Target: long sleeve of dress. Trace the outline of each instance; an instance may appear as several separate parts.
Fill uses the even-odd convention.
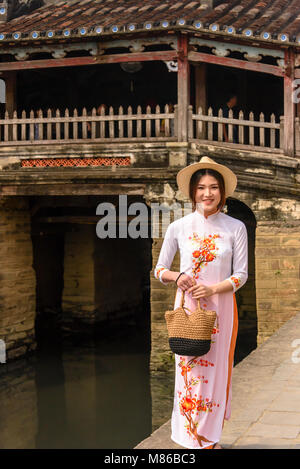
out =
[[[174,233],[174,225],[172,222],[168,227],[165,234],[158,260],[156,266],[154,270],[154,274],[155,278],[165,285],[169,283],[162,280],[162,276],[165,271],[170,270],[173,260],[178,248],[178,242],[176,237]]]
[[[238,228],[234,239],[233,248],[233,265],[232,263],[233,270],[232,275],[227,278],[232,284],[234,293],[246,283],[248,276],[248,239],[246,226],[243,222],[239,228]]]

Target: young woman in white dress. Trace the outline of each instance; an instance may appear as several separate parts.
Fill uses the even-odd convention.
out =
[[[212,337],[211,348],[206,355],[199,357],[175,355],[175,377],[174,400],[171,422],[172,431],[171,439],[185,448],[198,449],[221,449],[219,443],[225,419],[229,419],[231,411],[231,379],[238,324],[238,314],[235,296],[235,292],[246,283],[248,276],[248,242],[246,226],[243,222],[222,212],[227,197],[233,194],[237,184],[237,176],[228,168],[207,157],[202,157],[199,163],[193,163],[177,173],[177,181],[180,191],[192,200],[192,212],[172,222],[167,228],[157,263],[153,275],[165,285],[176,281],[177,288],[174,305],[174,310],[181,304],[182,292],[186,292],[184,305],[192,311],[196,308],[198,298],[203,309],[216,310],[217,317]],[[175,254],[179,248],[180,254],[180,272],[170,270]]]

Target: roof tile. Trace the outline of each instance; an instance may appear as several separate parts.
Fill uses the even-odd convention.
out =
[[[192,8],[199,4],[199,2],[197,1],[194,1],[190,2],[182,7],[185,9],[188,8]]]
[[[184,6],[184,2],[179,2],[175,3],[176,4],[170,6],[170,8],[169,6],[170,10],[174,9],[178,9],[179,7]]]
[[[28,14],[5,23],[0,23],[0,32],[6,34],[17,32],[29,33],[34,30],[42,31],[63,29],[67,25],[76,28],[82,25],[89,28],[100,25],[105,26],[116,24],[120,27],[125,26],[130,22],[142,24],[147,21],[158,22],[165,20],[171,21],[181,18],[191,22],[198,18],[206,24],[217,22],[221,29],[229,24],[237,28],[250,28],[258,34],[265,28],[271,33],[278,34],[282,32],[296,36],[300,34],[300,5],[299,0],[221,0],[215,8],[211,9],[199,0],[117,0],[75,0],[73,1],[63,1],[46,5]]]

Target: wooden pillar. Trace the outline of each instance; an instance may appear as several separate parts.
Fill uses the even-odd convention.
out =
[[[195,66],[195,100],[196,114],[198,110],[201,106],[203,114],[207,114],[207,98],[206,75],[207,67],[206,63],[201,63]],[[205,122],[203,122],[200,138],[205,138]]]
[[[178,82],[177,86],[178,96],[178,141],[187,142],[188,138],[188,106],[190,103],[190,68],[188,60],[188,37],[185,35],[179,35],[178,40]]]
[[[297,117],[300,117],[300,100],[299,103],[296,104],[296,113]]]
[[[17,106],[17,95],[16,80],[17,76],[15,71],[11,71],[13,72],[7,72],[0,77],[3,78],[5,82],[6,92],[6,111],[8,111],[10,117],[12,117],[14,111],[16,110]]]
[[[293,94],[294,90],[293,85],[294,77],[295,61],[294,52],[289,49],[285,51],[285,64],[284,87],[284,125],[283,146],[284,154],[290,156],[294,156],[295,152],[295,104],[293,101]]]

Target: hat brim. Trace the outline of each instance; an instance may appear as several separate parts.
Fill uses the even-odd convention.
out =
[[[178,172],[176,178],[179,190],[186,196],[189,197],[189,190],[190,180],[192,176],[197,170],[202,169],[212,169],[221,173],[224,179],[225,187],[225,197],[232,196],[236,188],[237,184],[237,178],[234,172],[226,166],[217,163],[201,162],[197,162],[199,163],[194,163],[184,168]]]

